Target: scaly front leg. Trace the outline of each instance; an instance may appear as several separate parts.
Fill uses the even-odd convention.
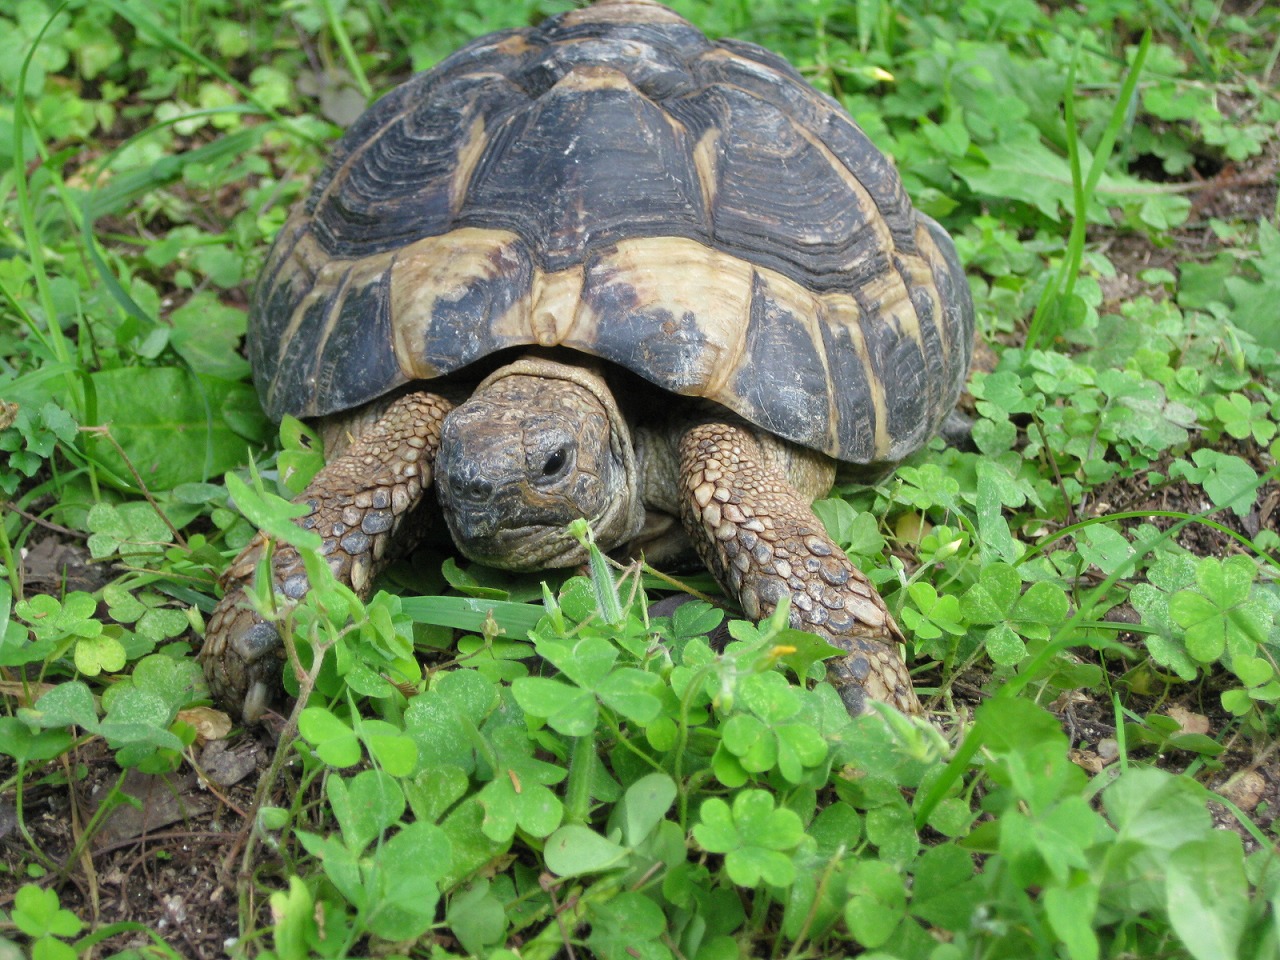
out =
[[[852,716],[867,712],[867,697],[888,703],[907,713],[920,713],[920,705],[897,647],[904,638],[877,591],[827,534],[808,503],[795,491],[780,468],[768,462],[750,429],[726,423],[707,423],[688,429],[679,442],[681,513],[686,528],[699,553],[725,590],[737,598],[748,618],[767,618],[784,596],[790,596],[792,626],[818,634],[849,653],[828,662],[828,675]]]
[[[364,598],[370,593],[375,574],[393,556],[390,547],[406,516],[418,505],[429,488],[443,420],[452,406],[446,399],[427,393],[415,393],[398,398],[339,456],[325,466],[295,502],[307,506],[309,513],[296,521],[303,528],[316,531],[324,539],[320,550],[338,579]],[[235,560],[221,579],[225,594],[211,616],[200,657],[214,700],[249,723],[257,720],[279,689],[285,650],[275,626],[257,615],[244,597],[267,545],[265,536],[259,532]],[[290,599],[300,600],[310,588],[300,556],[292,546],[277,543],[270,568],[275,591]]]

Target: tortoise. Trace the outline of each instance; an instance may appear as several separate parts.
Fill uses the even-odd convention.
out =
[[[898,646],[904,637],[874,587],[826,533],[810,505],[831,488],[838,463],[851,477],[880,475],[928,441],[955,404],[969,367],[975,310],[952,240],[938,224],[912,207],[893,166],[834,100],[814,90],[784,59],[748,42],[709,39],[682,18],[651,0],[606,0],[529,27],[483,36],[387,94],[352,125],[274,243],[254,294],[246,343],[265,412],[319,420],[331,459],[298,499],[335,575],[366,596],[378,569],[442,513],[457,550],[474,561],[514,571],[573,566],[586,555],[566,526],[586,517],[600,547],[658,560],[692,549],[748,617],[764,618],[789,596],[791,622],[842,648],[827,672],[851,713],[865,712],[870,698],[916,713],[921,709]],[[253,722],[277,690],[284,655],[277,632],[244,599],[267,542],[260,533],[231,565],[200,656],[215,699]],[[296,600],[309,588],[297,552],[280,545],[271,560],[274,590]]]

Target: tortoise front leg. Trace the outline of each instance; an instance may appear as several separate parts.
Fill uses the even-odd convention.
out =
[[[308,506],[309,513],[295,522],[323,537],[321,550],[338,580],[364,598],[370,593],[375,574],[391,558],[388,548],[407,515],[419,504],[430,485],[443,420],[452,404],[433,394],[415,393],[398,398],[344,451],[323,468],[294,502]],[[276,627],[257,615],[244,597],[267,545],[265,536],[259,532],[232,563],[221,580],[225,594],[211,616],[200,657],[214,700],[249,722],[256,721],[278,689],[285,653]],[[292,600],[301,599],[310,587],[297,549],[277,542],[272,559],[271,574],[275,591]]]
[[[747,616],[757,620],[767,617],[784,596],[790,595],[792,626],[818,634],[849,653],[828,662],[828,675],[852,716],[867,712],[866,697],[888,703],[909,714],[922,711],[907,670],[895,647],[904,638],[877,591],[827,534],[808,503],[795,491],[780,468],[766,461],[757,438],[746,428],[724,423],[707,423],[688,429],[679,442],[681,517],[702,559],[725,589],[736,597]]]

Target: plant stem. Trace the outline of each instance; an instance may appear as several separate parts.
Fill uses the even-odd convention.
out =
[[[565,800],[565,818],[567,823],[585,824],[589,818],[591,794],[591,778],[595,757],[595,739],[592,735],[575,738],[571,754]]]

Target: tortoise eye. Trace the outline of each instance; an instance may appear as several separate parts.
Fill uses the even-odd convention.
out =
[[[554,451],[548,458],[542,469],[542,474],[543,478],[552,478],[561,472],[564,468],[568,459],[568,452],[566,447],[562,446]]]

